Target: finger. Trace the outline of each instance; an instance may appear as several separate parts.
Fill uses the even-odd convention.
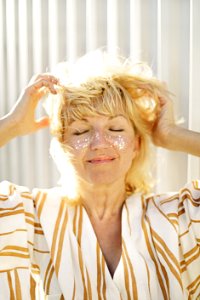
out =
[[[46,116],[42,117],[41,118],[36,120],[35,123],[35,130],[37,130],[48,127],[50,123],[50,121],[48,117]]]
[[[165,105],[167,102],[167,100],[163,97],[159,97],[159,101],[161,106]]]
[[[159,101],[162,107],[163,106],[169,104],[169,105],[172,104],[172,101],[169,97],[159,96]]]
[[[56,84],[60,83],[59,82],[59,79],[51,74],[47,73],[42,73],[44,74],[40,74],[38,77],[38,81],[40,79],[44,79]]]
[[[59,79],[52,75],[53,74],[47,73],[40,73],[42,74],[37,74],[32,77],[29,83],[29,85],[31,85],[38,81],[38,80],[43,79],[51,82],[57,84],[59,83]]]
[[[39,80],[35,82],[31,85],[29,85],[27,89],[30,95],[35,94],[36,96],[37,92],[40,92],[40,89],[43,88],[47,88],[49,92],[50,91],[53,94],[57,94],[57,90],[55,88],[55,83],[45,79],[39,79]],[[44,95],[47,91],[43,90],[42,90],[41,90]]]
[[[35,95],[36,101],[35,101],[36,103],[38,99],[39,100],[42,99],[45,95],[49,93],[49,89],[45,87],[42,87],[44,88],[40,88],[37,92],[36,90]]]

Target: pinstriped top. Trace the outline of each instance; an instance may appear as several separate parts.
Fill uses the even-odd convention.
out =
[[[59,188],[44,190],[34,189],[31,194],[27,188],[16,186],[8,182],[2,182],[0,188],[0,299],[4,300],[11,299],[35,299],[98,300],[126,300],[137,299],[144,300],[151,299],[155,300],[170,299],[200,299],[200,181],[193,181],[178,192],[161,195],[151,195],[143,198],[141,194],[135,194],[129,197],[124,204],[122,211],[122,255],[113,277],[110,274],[95,234],[85,209],[81,205],[70,207],[61,195]],[[46,296],[41,296],[40,291],[42,286]]]

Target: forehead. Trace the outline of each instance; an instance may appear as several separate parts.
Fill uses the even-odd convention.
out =
[[[123,114],[117,114],[113,116],[111,116],[99,115],[101,114],[94,116],[86,116],[80,119],[76,119],[72,121],[70,125],[77,124],[90,124],[92,125],[97,123],[102,124],[106,124],[112,122],[119,124],[123,123],[131,126],[131,122],[127,116]]]

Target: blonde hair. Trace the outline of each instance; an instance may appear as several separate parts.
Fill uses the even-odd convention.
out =
[[[72,67],[68,68],[64,78],[65,82],[60,76],[62,87],[59,91],[57,96],[48,96],[48,102],[47,109],[51,119],[51,131],[58,141],[66,155],[68,151],[64,139],[64,133],[68,126],[73,120],[80,119],[86,116],[94,116],[99,115],[114,116],[118,112],[122,112],[129,118],[140,141],[140,148],[126,177],[126,190],[128,194],[139,191],[146,193],[150,191],[152,187],[152,179],[150,159],[151,155],[150,135],[153,127],[155,124],[160,111],[160,104],[159,97],[169,97],[168,92],[163,84],[155,78],[151,76],[149,67],[144,64],[134,64],[130,61],[117,58],[113,59],[106,53],[97,51],[95,60],[94,61],[95,53],[87,55]],[[88,74],[87,68],[92,68],[92,74]],[[81,71],[82,73],[79,79],[74,74],[80,75]],[[70,161],[69,152],[68,154],[68,161]],[[92,66],[88,65],[92,60]],[[95,61],[98,66],[95,66]],[[61,176],[63,175],[61,170]]]

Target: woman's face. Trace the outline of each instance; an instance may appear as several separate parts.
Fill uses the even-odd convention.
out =
[[[70,151],[75,159],[72,162],[79,177],[82,181],[97,185],[108,184],[118,181],[124,181],[127,173],[135,156],[136,151],[138,148],[138,139],[135,135],[133,127],[129,119],[120,114],[113,117],[109,117],[100,115],[93,117],[86,117],[81,120],[76,120],[71,123],[65,135],[65,143],[70,146]]]

